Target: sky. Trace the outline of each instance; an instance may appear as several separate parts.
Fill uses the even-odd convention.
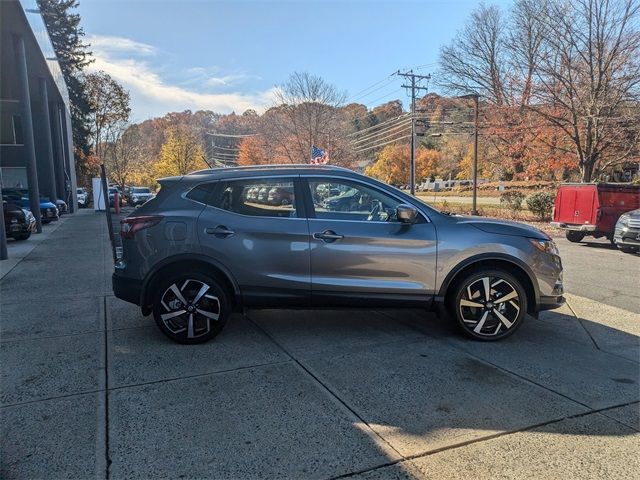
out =
[[[419,74],[436,73],[439,47],[450,42],[480,1],[467,0],[381,1],[291,1],[81,0],[79,10],[84,30],[95,59],[91,69],[106,71],[131,93],[132,121],[139,121],[174,111],[206,109],[221,113],[241,113],[250,107],[260,112],[274,104],[273,92],[293,72],[308,72],[321,77],[346,94],[347,100],[374,106],[400,97],[406,106],[408,97],[401,87],[402,79],[391,75],[398,70],[412,69]],[[497,0],[490,3],[506,6],[509,0]]]

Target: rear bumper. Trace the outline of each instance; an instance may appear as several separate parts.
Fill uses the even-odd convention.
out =
[[[569,224],[562,222],[551,222],[551,225],[561,229],[574,231],[587,232],[592,232],[596,231],[596,226],[588,224],[581,225],[575,224]]]
[[[142,291],[142,281],[137,279],[130,278],[114,273],[112,276],[112,288],[115,296],[120,299],[140,306],[141,293]]]

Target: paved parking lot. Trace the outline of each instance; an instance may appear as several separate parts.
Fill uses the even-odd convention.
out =
[[[136,307],[113,298],[110,287],[112,264],[104,217],[87,210],[68,218],[5,275],[0,284],[1,478],[337,478],[630,478],[640,470],[640,313],[637,288],[640,259],[605,248],[580,246],[559,241],[567,269],[568,305],[526,323],[517,334],[503,342],[484,344],[462,339],[448,323],[422,311],[377,310],[253,311],[235,315],[217,340],[197,347],[170,343]],[[597,289],[597,277],[603,278],[603,291]]]

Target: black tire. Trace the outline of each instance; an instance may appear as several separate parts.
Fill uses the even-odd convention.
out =
[[[232,311],[229,294],[214,277],[202,272],[191,272],[171,276],[155,284],[152,309],[154,318],[161,331],[173,341],[185,344],[195,344],[207,342],[219,334],[228,320]],[[197,298],[203,284],[209,287],[205,292]],[[186,307],[176,293],[176,288],[187,303]],[[202,312],[207,312],[206,317]],[[185,313],[178,314],[181,311]]]
[[[22,241],[26,240],[31,237],[31,232],[25,232],[27,233],[15,234],[13,236],[14,240],[18,241]]]
[[[526,291],[520,281],[513,275],[507,271],[494,269],[484,269],[475,271],[456,282],[453,293],[450,298],[449,309],[457,324],[464,334],[477,340],[488,341],[494,341],[503,339],[513,334],[523,324],[527,311],[527,300]],[[489,300],[486,300],[485,283],[488,278]],[[474,304],[479,306],[470,306]]]
[[[585,237],[585,233],[576,231],[567,230],[566,232],[566,236],[567,240],[574,243],[578,243],[582,241]]]
[[[632,247],[622,246],[618,245],[618,248],[624,253],[632,254],[637,252],[639,250],[636,248]]]

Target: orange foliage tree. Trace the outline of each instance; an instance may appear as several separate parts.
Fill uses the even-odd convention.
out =
[[[409,145],[387,145],[380,152],[375,163],[366,168],[365,174],[377,178],[386,183],[398,185],[409,183],[410,149]],[[439,151],[425,148],[419,148],[416,153],[416,181],[419,182],[429,178],[440,174],[439,166],[442,161],[442,155]]]

